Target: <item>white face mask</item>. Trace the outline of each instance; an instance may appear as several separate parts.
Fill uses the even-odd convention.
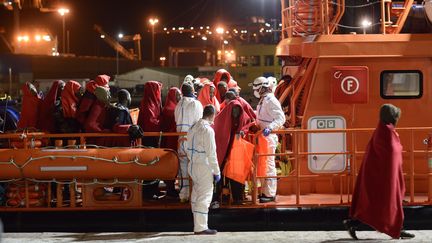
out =
[[[260,99],[261,96],[260,95],[259,90],[254,90],[253,95],[254,93],[254,96],[258,99]]]

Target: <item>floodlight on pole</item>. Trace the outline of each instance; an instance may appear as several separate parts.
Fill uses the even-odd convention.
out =
[[[69,9],[65,8],[60,8],[56,11],[62,16],[62,49],[63,53],[66,53],[66,44],[65,35],[66,37],[65,30],[65,25],[66,25],[65,21],[65,17],[70,11]]]
[[[216,33],[219,34],[223,34],[225,32],[224,28],[220,27],[217,27],[216,29]]]
[[[119,53],[117,48],[116,51],[116,79],[119,74]],[[120,33],[117,35],[119,40],[120,40],[124,37],[123,33]],[[105,36],[103,37],[104,39],[105,37]],[[102,38],[102,36],[100,37]]]
[[[152,59],[152,64],[154,64],[155,60],[154,61],[155,57],[155,33],[154,29],[156,24],[160,22],[159,21],[157,18],[150,18],[149,21],[150,26],[151,24],[152,41],[152,56],[151,61]]]

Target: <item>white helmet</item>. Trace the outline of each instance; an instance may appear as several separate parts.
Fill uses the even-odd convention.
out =
[[[193,84],[196,85],[201,83],[201,79],[199,78],[194,78],[192,81]]]
[[[184,79],[183,83],[189,83],[193,85],[193,83],[194,77],[191,75],[187,75]]]
[[[275,90],[277,86],[277,82],[278,82],[276,78],[271,76],[270,76],[267,78],[270,84],[270,87],[273,93],[274,93]]]
[[[270,83],[268,79],[264,77],[257,77],[253,82],[253,87],[254,95],[256,98],[260,98],[260,91],[262,87],[270,87]]]

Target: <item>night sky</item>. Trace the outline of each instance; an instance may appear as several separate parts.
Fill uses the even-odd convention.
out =
[[[70,30],[70,44],[71,52],[81,55],[89,55],[112,56],[115,52],[99,38],[98,34],[93,29],[93,24],[100,24],[105,31],[114,36],[121,32],[125,34],[134,34],[139,32],[142,36],[143,56],[148,59],[150,51],[150,28],[148,24],[148,17],[157,16],[159,20],[158,30],[161,31],[165,27],[184,27],[206,25],[214,26],[220,23],[234,24],[247,22],[249,16],[264,16],[268,19],[273,18],[280,19],[280,0],[274,0],[120,0],[72,0],[68,1],[54,1],[52,7],[63,5],[70,9],[71,13],[67,16],[66,29]],[[32,29],[36,28],[49,30],[53,36],[58,35],[60,39],[62,25],[61,18],[57,12],[49,13],[42,13],[36,10],[23,9],[21,13],[21,30]],[[6,36],[12,39],[13,13],[0,7],[0,26],[6,30]],[[164,54],[167,45],[176,45],[176,38],[162,34],[158,34],[155,41],[161,44],[157,48],[157,54]]]

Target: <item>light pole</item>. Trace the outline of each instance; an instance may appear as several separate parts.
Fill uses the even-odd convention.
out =
[[[151,61],[152,59],[152,64],[154,64],[155,50],[155,45],[154,41],[155,35],[154,31],[155,25],[160,21],[156,18],[150,18],[149,21],[150,24],[152,29],[151,28],[152,32],[152,57]]]
[[[117,48],[116,51],[116,79],[119,74],[119,53]],[[121,33],[119,33],[118,36],[119,41],[121,41],[121,39],[125,36]]]
[[[216,32],[219,36],[220,35],[221,54],[221,63],[223,66],[224,60],[225,50],[224,46],[223,35],[225,31],[223,27],[218,27],[216,28]]]
[[[62,17],[62,49],[63,53],[66,53],[66,44],[65,35],[66,37],[65,30],[65,15],[69,13],[69,9],[65,8],[60,8],[59,10],[58,8],[58,12]]]

